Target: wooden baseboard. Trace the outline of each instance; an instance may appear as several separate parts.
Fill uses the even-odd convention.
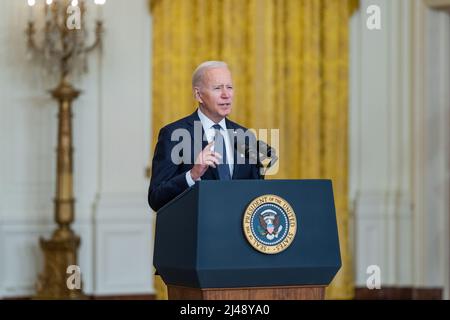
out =
[[[157,296],[153,295],[111,295],[97,296],[89,295],[87,296],[88,300],[155,300]],[[33,298],[30,296],[19,296],[17,297],[9,297],[3,299],[5,300],[30,300]]]
[[[218,288],[202,289],[168,285],[168,294],[169,300],[323,300],[325,295],[325,286],[307,287],[309,286],[275,287],[262,287],[240,288]]]
[[[89,299],[92,300],[155,300],[157,296],[153,295],[115,295],[113,296],[89,296]]]
[[[424,288],[402,287],[387,287],[379,289],[375,289],[371,290],[366,288],[358,287],[355,290],[355,300],[441,300],[443,297],[443,288]]]

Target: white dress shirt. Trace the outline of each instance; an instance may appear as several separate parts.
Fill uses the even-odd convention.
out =
[[[230,170],[230,175],[232,178],[233,172],[234,160],[233,155],[233,151],[231,147],[231,142],[227,130],[225,118],[218,123],[222,129],[220,132],[224,138],[225,145],[227,156],[227,162],[229,166]],[[201,112],[200,108],[198,108],[197,112],[207,139],[208,143],[214,140],[215,134],[215,130],[213,127],[216,123],[209,119],[205,114]],[[190,171],[186,172],[186,181],[191,188],[195,183],[191,176]],[[194,160],[195,162],[196,156]]]

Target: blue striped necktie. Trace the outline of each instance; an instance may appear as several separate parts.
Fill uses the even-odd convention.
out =
[[[219,164],[217,167],[219,175],[220,180],[231,180],[231,177],[229,167],[227,160],[227,156],[224,137],[223,136],[220,132],[222,128],[219,124],[212,125],[215,130],[214,145],[214,151],[222,155],[222,159],[220,159]]]

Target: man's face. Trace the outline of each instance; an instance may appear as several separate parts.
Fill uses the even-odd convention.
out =
[[[201,111],[209,118],[216,123],[220,122],[225,117],[230,114],[232,107],[233,89],[230,71],[225,67],[216,68],[208,69],[204,72],[202,84],[198,87],[194,88],[196,95],[195,94],[197,100],[200,104]]]

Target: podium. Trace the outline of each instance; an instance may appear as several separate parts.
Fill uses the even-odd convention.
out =
[[[270,299],[323,299],[326,286],[331,282],[341,266],[341,260],[331,180],[232,180],[228,181],[206,180],[198,182],[167,204],[157,212],[154,254],[154,266],[168,287],[168,299],[217,299],[230,300],[253,299],[259,300]]]

